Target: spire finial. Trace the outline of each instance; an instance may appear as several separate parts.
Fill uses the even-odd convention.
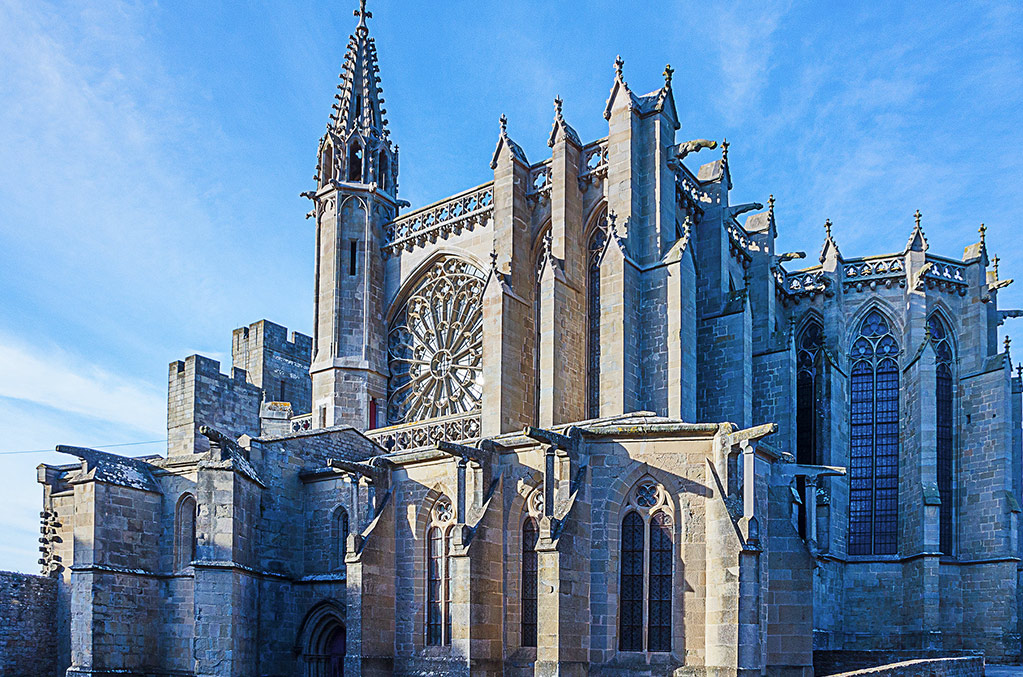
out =
[[[623,74],[624,58],[623,60],[620,54],[616,56],[614,64],[615,73],[617,78],[621,80],[623,79]]]
[[[502,137],[507,135],[507,119],[506,115],[502,113],[502,114],[499,120],[500,124],[500,129]]]
[[[1020,380],[1023,380],[1023,362],[1022,362],[1016,366],[1017,376]]]
[[[727,162],[728,156],[728,150],[730,145],[726,138],[722,141],[722,160]]]
[[[826,237],[831,240],[832,237],[832,223],[830,219],[826,219],[825,225]]]
[[[980,243],[982,246],[986,246],[986,233],[987,227],[983,222],[978,230],[980,237]]]
[[[665,81],[666,86],[670,87],[672,81],[672,77],[674,70],[669,63],[665,67],[663,74]]]
[[[359,17],[359,22],[357,26],[357,30],[362,30],[367,31],[366,18],[372,18],[372,13],[366,10],[366,0],[360,0],[360,7],[352,13],[354,16]]]
[[[556,115],[557,118],[562,118],[562,111],[563,101],[559,95],[554,99],[554,103]]]
[[[1007,334],[1004,339],[1004,346],[1006,355],[1010,354],[1009,353],[1011,340],[1009,336]]]
[[[774,211],[775,202],[775,198],[773,194],[770,194],[769,197],[768,203],[769,209],[769,213],[773,215]]]
[[[992,258],[991,262],[993,266],[994,275],[996,280],[998,280],[998,269],[1000,258],[996,255]]]
[[[922,215],[918,208],[914,213],[915,223],[917,228],[920,228]]]

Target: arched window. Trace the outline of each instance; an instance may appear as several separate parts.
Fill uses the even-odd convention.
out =
[[[872,311],[863,320],[851,350],[850,434],[851,438],[850,465],[850,516],[849,553],[854,555],[893,554],[897,553],[899,432],[899,370],[897,362],[899,346],[888,320],[877,311]]]
[[[954,346],[949,328],[938,314],[932,314],[928,320],[928,328],[936,359],[935,403],[936,407],[936,445],[937,483],[941,503],[939,513],[939,539],[940,549],[943,554],[952,555],[954,548],[954,472],[953,389]]]
[[[320,160],[320,187],[327,185],[333,177],[333,148],[328,142],[323,148]]]
[[[621,536],[619,634],[619,650],[631,652],[667,652],[671,650],[672,616],[673,523],[667,494],[661,486],[651,480],[643,480],[630,495],[630,506],[622,521]]]
[[[537,594],[538,558],[536,550],[539,534],[537,521],[530,515],[525,521],[522,530],[522,578],[521,601],[521,630],[522,634],[521,645],[529,647],[537,647],[537,607],[538,601]]]
[[[803,464],[816,464],[820,462],[817,447],[817,390],[820,378],[820,368],[817,359],[823,345],[823,330],[820,323],[815,320],[809,320],[801,331],[796,343],[797,383],[797,404],[796,419],[797,439],[796,443],[797,455],[797,462]]]
[[[607,236],[607,211],[605,207],[598,215],[587,245],[587,307],[588,314],[587,335],[588,363],[587,367],[587,417],[597,419],[600,415],[600,377],[601,341],[600,262]]]
[[[428,529],[426,541],[427,551],[427,565],[426,596],[427,600],[426,643],[433,646],[450,645],[451,639],[451,626],[450,607],[451,595],[450,556],[453,533],[453,512],[450,500],[442,496],[436,502],[431,513],[431,525]]]
[[[347,180],[351,182],[361,182],[363,175],[363,152],[361,146],[358,141],[353,141],[349,148],[348,157]]]
[[[433,264],[420,278],[391,321],[388,338],[389,379],[387,416],[389,424],[419,421],[436,417],[479,410],[482,394],[481,367],[483,323],[482,300],[484,273],[466,260],[446,256]]]
[[[338,570],[344,568],[347,551],[347,539],[350,532],[348,512],[342,507],[339,507],[335,510],[332,527],[332,537],[333,569]]]
[[[179,501],[176,512],[175,541],[175,568],[179,570],[191,565],[196,555],[196,522],[197,508],[195,498],[189,494],[184,494]]]
[[[386,152],[382,150],[378,154],[377,171],[377,181],[381,190],[388,190],[388,164]]]
[[[541,281],[544,265],[548,258],[552,241],[551,229],[548,224],[542,230],[538,240],[539,244],[534,261],[534,339],[534,420],[536,425],[540,425],[540,400],[543,387],[544,375],[540,362],[541,357],[543,305]]]

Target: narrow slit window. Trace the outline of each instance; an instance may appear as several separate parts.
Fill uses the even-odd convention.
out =
[[[349,276],[356,276],[357,256],[357,242],[353,240],[350,241],[349,256]]]

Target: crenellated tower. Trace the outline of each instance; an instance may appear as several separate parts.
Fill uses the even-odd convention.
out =
[[[349,42],[329,123],[318,147],[317,190],[304,194],[315,203],[310,216],[316,217],[316,237],[313,357],[311,363],[313,427],[348,424],[363,429],[374,427],[378,402],[382,410],[386,398],[387,378],[383,288],[384,266],[381,252],[382,226],[393,218],[397,205],[398,148],[390,141],[374,42],[365,20],[371,17],[363,0],[355,14],[360,20]]]

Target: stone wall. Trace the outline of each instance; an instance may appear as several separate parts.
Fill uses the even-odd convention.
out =
[[[57,600],[57,579],[13,572],[0,572],[0,673],[6,677],[43,677],[54,675],[56,670],[57,634],[54,629]]]
[[[304,414],[311,411],[311,392],[312,384],[309,372],[312,349],[311,337],[292,331],[289,340],[288,329],[265,319],[247,326],[235,329],[232,336],[232,358],[233,366],[246,372],[247,381],[263,390],[265,401],[289,402],[295,414]]]

